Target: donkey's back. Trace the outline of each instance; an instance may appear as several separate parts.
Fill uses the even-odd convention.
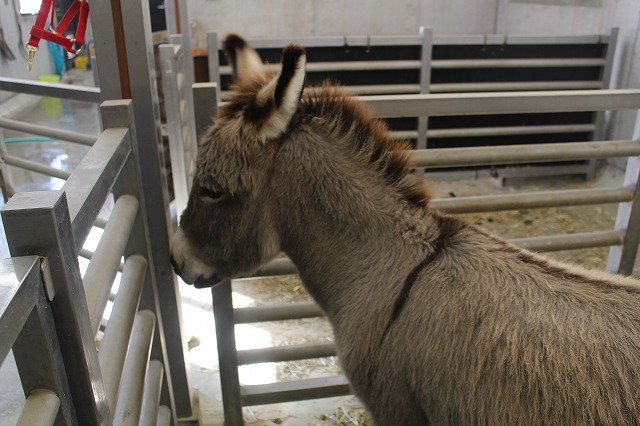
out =
[[[512,245],[475,227],[462,225],[441,250],[418,274],[402,311],[386,334],[378,357],[381,366],[394,366],[364,377],[365,381],[377,376],[377,383],[353,383],[367,394],[374,388],[380,403],[394,408],[380,424],[394,424],[393,418],[406,420],[407,424],[562,424],[639,424],[640,417],[640,287],[635,280],[558,265]],[[406,406],[393,400],[392,386],[404,387],[396,392],[412,395],[413,403]],[[411,418],[403,417],[411,411]]]

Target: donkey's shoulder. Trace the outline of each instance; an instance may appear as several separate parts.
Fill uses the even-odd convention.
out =
[[[542,275],[555,278],[559,281],[565,281],[577,284],[583,284],[609,292],[616,289],[640,295],[640,281],[634,278],[597,270],[588,269],[574,264],[556,261],[540,254],[522,248],[475,225],[467,225],[466,241],[474,241],[470,235],[475,235],[478,239],[476,244],[486,249],[486,257],[499,256],[495,259],[486,259],[490,262],[501,262],[503,258],[512,258],[511,263],[516,268],[520,267],[523,269],[514,269],[514,273],[533,271]]]

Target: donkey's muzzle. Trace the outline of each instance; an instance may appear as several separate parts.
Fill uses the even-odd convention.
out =
[[[212,287],[222,282],[224,280],[221,278],[216,274],[212,276],[207,278],[200,277],[193,283],[194,287],[199,289],[204,288]]]
[[[175,259],[173,255],[170,256],[170,262],[172,266],[175,273],[182,278],[185,283],[189,284],[193,284],[196,289],[211,287],[221,282],[223,279],[216,274],[209,277],[200,276],[192,282],[185,278],[183,274],[183,266],[185,265],[180,265]]]

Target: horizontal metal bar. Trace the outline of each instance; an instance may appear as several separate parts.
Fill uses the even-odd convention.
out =
[[[303,344],[273,347],[249,350],[242,350],[237,352],[238,365],[244,365],[268,362],[280,362],[297,360],[318,358],[336,356],[336,350],[335,344],[330,342],[325,343],[307,343]]]
[[[30,171],[65,180],[70,177],[71,173],[63,170],[58,169],[33,161],[20,158],[15,156],[11,156],[7,155],[1,159],[8,165],[24,169]]]
[[[25,133],[48,137],[54,139],[91,146],[96,142],[97,138],[96,136],[58,129],[4,118],[0,118],[0,128],[2,128]]]
[[[17,338],[34,307],[37,299],[37,295],[35,287],[37,283],[33,282],[33,276],[39,276],[40,270],[40,259],[36,256],[28,256],[3,259],[0,263],[0,366]]]
[[[595,89],[600,89],[604,87],[602,81],[594,80],[596,81],[543,81],[513,82],[482,82],[460,83],[436,83],[430,85],[429,90],[431,93],[464,92],[477,92],[516,91],[535,91],[558,90]]]
[[[387,85],[363,85],[343,86],[348,91],[360,95],[371,95],[394,94],[404,94],[419,93],[421,87],[417,84],[389,84]]]
[[[171,417],[172,417],[170,408],[165,405],[160,405],[158,411],[158,417],[156,425],[159,426],[170,426],[171,424]]]
[[[362,85],[342,86],[347,92],[359,95],[374,95],[397,94],[417,94],[420,90],[420,86],[417,84],[390,84],[388,85]],[[321,88],[318,86],[313,86],[305,89],[305,93],[312,92],[318,92]],[[222,91],[221,95],[223,100],[229,99],[232,94],[232,91]]]
[[[324,311],[315,303],[310,301],[308,302],[298,302],[283,304],[243,308],[234,309],[234,323],[239,324],[286,320],[319,317],[324,316]],[[289,265],[292,262],[288,261]]]
[[[158,418],[160,398],[162,384],[164,373],[164,368],[162,362],[158,360],[151,360],[148,366],[147,375],[145,381],[140,419],[138,425],[141,426],[156,426]]]
[[[111,315],[104,332],[104,336],[98,352],[98,357],[101,368],[106,396],[111,407],[115,406],[123,368],[132,331],[135,316],[139,303],[142,287],[147,269],[147,260],[140,255],[134,255],[127,258],[123,272],[118,293],[116,295]]]
[[[432,208],[455,214],[488,212],[521,209],[559,207],[626,202],[633,198],[633,189],[622,188],[607,188],[585,189],[554,191],[546,191],[529,193],[462,197],[458,198],[434,199],[429,203]]]
[[[399,46],[410,45],[421,46],[422,40],[420,36],[410,34],[408,35],[390,35],[378,36],[374,35],[370,36],[364,35],[329,36],[309,37],[266,38],[249,39],[249,44],[256,49],[273,48],[283,48],[292,43],[298,44],[306,48],[323,47],[352,47],[359,46],[363,47],[384,46]],[[221,48],[222,39],[218,44],[217,49]]]
[[[50,426],[54,424],[60,407],[60,400],[54,392],[46,389],[37,389],[29,394],[18,420],[15,426]]]
[[[363,71],[386,70],[394,70],[417,69],[421,68],[421,60],[381,60],[379,61],[355,61],[333,62],[311,62],[306,65],[307,72],[349,71]]]
[[[94,253],[84,276],[83,281],[93,332],[97,333],[117,270],[137,214],[139,206],[138,200],[133,195],[123,195],[117,199],[100,241]]]
[[[597,111],[613,110],[636,109],[640,107],[640,90],[634,89],[626,90],[588,90],[566,91],[518,92],[448,94],[393,95],[387,96],[367,96],[358,98],[372,108],[375,115],[383,118],[456,115],[517,114],[517,113]]]
[[[20,79],[0,77],[0,91],[5,91],[58,98],[97,103],[101,103],[101,96],[100,89],[96,87],[81,86],[61,83],[50,83],[33,80]]]
[[[306,72],[353,71],[395,70],[416,69],[420,69],[421,65],[421,60],[383,60],[373,61],[352,61],[330,62],[310,62],[306,64]],[[281,64],[264,64],[267,70],[276,72],[280,70]],[[231,75],[232,71],[230,66],[220,66],[220,75]]]
[[[343,376],[335,376],[333,377],[328,377],[300,380],[262,385],[253,385],[241,386],[241,393],[242,405],[246,406],[268,404],[311,399],[350,395],[351,391],[347,379]]]
[[[529,250],[543,252],[557,251],[588,248],[613,246],[622,244],[624,240],[624,233],[611,231],[601,232],[581,233],[566,235],[512,239],[511,242]]]
[[[434,45],[503,45],[556,44],[596,44],[607,43],[609,38],[608,34],[574,35],[553,35],[549,34],[527,35],[490,34],[486,35],[435,35],[433,41]]]
[[[393,138],[400,139],[417,139],[418,135],[418,132],[409,130],[410,131],[390,131],[389,133]]]
[[[94,253],[91,251],[83,248],[79,250],[78,256],[89,260],[93,259],[92,258]],[[123,271],[124,263],[121,262],[119,266],[118,267],[118,271],[121,272]]]
[[[466,166],[531,162],[549,162],[635,156],[640,154],[640,141],[626,140],[628,141],[610,141],[517,145],[482,147],[431,149],[411,151],[411,157],[417,167],[424,167]]]
[[[74,242],[76,248],[82,247],[100,211],[100,207],[106,199],[125,162],[131,153],[131,144],[129,130],[123,127],[105,129],[94,145],[80,162],[64,185],[63,189],[66,193],[69,207],[69,213],[72,221]]]
[[[271,261],[266,265],[261,268],[256,272],[264,276],[270,276],[287,275],[296,274],[297,270],[294,268],[292,269],[290,260],[285,258],[276,258]]]
[[[542,67],[546,68],[561,67],[598,67],[606,65],[606,59],[602,58],[537,58],[533,59],[465,59],[443,60],[432,60],[431,65],[432,69],[465,69],[469,68],[473,69],[486,68],[538,68]]]
[[[410,34],[406,35],[392,35],[378,36],[356,35],[334,36],[271,38],[257,38],[248,40],[251,46],[258,49],[267,48],[283,48],[289,44],[295,43],[307,48],[320,47],[377,46],[393,46],[410,45],[421,46],[422,38],[417,34]],[[596,44],[607,43],[609,38],[608,34],[564,35],[541,34],[535,35],[519,35],[490,34],[486,35],[436,35],[433,39],[433,45],[498,45],[561,44]],[[216,48],[220,50],[222,41],[220,40]]]
[[[142,310],[137,313],[128,353],[126,359],[119,390],[118,398],[113,419],[114,424],[125,426],[137,426],[139,421],[145,380],[152,342],[155,330],[156,317],[150,310]]]
[[[428,138],[447,138],[470,137],[481,137],[494,136],[517,135],[547,134],[560,133],[586,133],[595,131],[596,126],[593,124],[571,124],[567,125],[550,125],[528,126],[515,126],[470,128],[448,129],[434,129],[427,132]]]

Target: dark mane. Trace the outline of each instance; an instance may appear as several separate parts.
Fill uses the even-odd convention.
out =
[[[354,150],[356,157],[360,159],[365,166],[373,168],[382,174],[386,183],[395,188],[409,205],[426,208],[432,194],[422,177],[412,172],[413,165],[410,160],[410,143],[392,137],[386,124],[382,120],[375,118],[369,109],[341,87],[326,81],[322,86],[311,87],[306,90],[299,107],[299,118],[303,120],[307,117],[322,117],[327,119],[326,128],[334,140],[345,140]],[[219,111],[219,118],[231,119],[241,113],[246,120],[258,122],[267,118],[271,105],[258,107],[255,104],[256,93],[274,76],[270,74],[248,81],[232,85],[233,96]]]
[[[327,131],[333,134],[336,140],[343,140],[348,134],[347,142],[354,150],[356,155],[366,166],[371,167],[383,174],[385,182],[389,185],[394,187],[409,204],[423,208],[427,206],[432,194],[421,176],[412,173],[413,165],[410,158],[411,147],[409,143],[392,137],[386,124],[381,120],[374,117],[370,110],[353,96],[341,87],[326,81],[322,86],[308,88],[303,98],[300,107],[303,117],[316,116],[330,119],[326,122]]]

